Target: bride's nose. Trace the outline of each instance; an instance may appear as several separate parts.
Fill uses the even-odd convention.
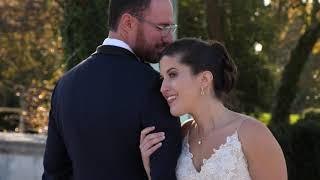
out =
[[[168,92],[169,89],[166,81],[164,80],[163,79],[161,86],[160,91],[163,95],[167,94],[165,93]]]

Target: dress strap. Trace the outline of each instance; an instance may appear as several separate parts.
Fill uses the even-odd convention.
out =
[[[241,128],[245,121],[247,121],[247,118],[241,118],[241,120],[240,124],[236,129],[237,137],[240,142],[241,142],[241,138],[239,133],[239,129]]]
[[[242,118],[239,120],[241,120],[240,124],[236,129],[236,131],[240,131],[239,130],[247,119],[248,118]]]

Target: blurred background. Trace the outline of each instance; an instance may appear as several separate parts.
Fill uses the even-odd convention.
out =
[[[230,95],[227,105],[232,109],[255,117],[269,126],[282,147],[286,158],[290,180],[320,180],[320,15],[320,0],[175,0],[174,0],[176,19],[179,26],[176,37],[193,37],[218,40],[224,43],[237,65],[240,72],[236,88]],[[42,158],[46,135],[51,93],[57,80],[68,70],[93,53],[98,45],[102,44],[108,33],[107,17],[108,0],[0,0],[0,180],[40,179],[42,170]]]

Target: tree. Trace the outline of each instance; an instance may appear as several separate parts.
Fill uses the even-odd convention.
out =
[[[225,23],[226,23],[225,18],[224,5],[222,1],[216,0],[205,0],[207,19],[207,29],[209,37],[209,39],[213,39],[217,40],[221,42],[225,42],[225,38],[226,38],[224,33]]]
[[[269,62],[268,54],[267,54],[273,43],[276,36],[271,30],[276,28],[274,27],[272,19],[268,16],[269,9],[264,6],[261,1],[250,0],[246,1],[234,1],[228,0],[224,1],[218,0],[212,1],[208,0],[206,1],[207,7],[207,24],[209,37],[222,41],[224,41],[227,48],[238,66],[239,76],[235,91],[232,93],[232,97],[235,110],[243,112],[250,113],[269,111],[271,107],[274,87],[274,80],[275,76],[271,71],[275,69],[274,64]],[[263,51],[259,52],[254,49],[254,44],[259,44],[263,45]],[[217,10],[215,12],[209,11],[213,9]]]
[[[208,35],[206,23],[206,14],[204,0],[178,0],[178,37],[195,37],[205,39],[209,38],[208,37]]]
[[[319,62],[320,57],[320,53],[315,50],[313,54],[308,61],[305,66],[298,85],[299,91],[296,96],[295,100],[292,106],[292,110],[290,110],[294,113],[300,113],[307,109],[320,109],[320,60]],[[316,49],[320,49],[316,47],[313,48]]]
[[[47,123],[47,115],[49,107],[49,102],[51,91],[56,80],[61,74],[61,63],[62,55],[61,40],[57,26],[60,20],[61,10],[58,4],[53,0],[28,0],[24,1],[12,0],[1,0],[0,7],[1,14],[0,43],[2,47],[0,51],[0,101],[1,106],[20,107],[22,110],[22,114],[26,127],[32,131],[42,131]],[[40,118],[33,118],[38,114],[46,114]]]
[[[102,41],[108,36],[107,19],[108,19],[107,12],[108,0],[80,0],[82,1],[74,0],[64,0],[64,13],[63,17],[64,17],[61,27],[65,60],[67,69],[70,69],[86,58],[92,53],[93,53],[98,45],[102,44]]]
[[[272,124],[277,125],[285,125],[289,124],[289,117],[292,105],[296,97],[298,90],[298,85],[301,74],[305,65],[308,61],[313,48],[320,37],[320,22],[319,17],[320,11],[320,5],[318,1],[313,1],[313,4],[298,4],[292,8],[300,7],[300,16],[297,17],[298,19],[303,18],[305,22],[302,30],[305,29],[302,34],[299,38],[297,43],[295,47],[291,52],[289,61],[284,68],[279,88],[276,97],[276,101],[272,113]]]

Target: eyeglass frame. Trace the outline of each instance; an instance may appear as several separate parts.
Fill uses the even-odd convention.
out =
[[[174,33],[176,30],[178,26],[177,24],[173,24],[163,25],[156,24],[150,21],[149,21],[142,17],[138,16],[133,16],[136,18],[140,21],[144,22],[150,25],[160,31],[162,36],[166,36],[170,33]]]

